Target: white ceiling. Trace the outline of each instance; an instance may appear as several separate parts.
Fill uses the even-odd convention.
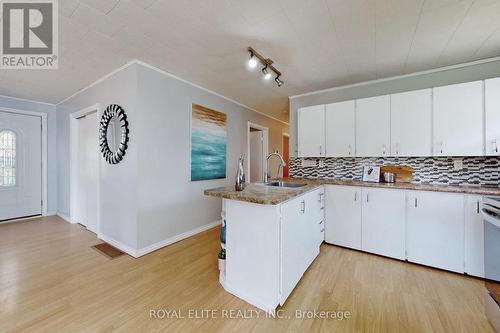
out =
[[[500,0],[206,0],[60,0],[60,12],[60,68],[56,71],[0,70],[0,94],[56,103],[108,73],[133,59],[138,59],[278,118],[287,120],[288,96],[331,87],[408,73],[500,55]],[[273,59],[277,68],[283,72],[284,86],[279,89],[273,82],[265,83],[257,73],[249,72],[245,65],[248,55],[246,46],[252,46],[265,56]]]

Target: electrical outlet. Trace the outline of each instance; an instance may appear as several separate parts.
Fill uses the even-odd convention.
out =
[[[319,160],[319,167],[322,168],[324,167],[324,161],[323,160]]]
[[[456,159],[453,161],[454,169],[455,171],[459,171],[463,169],[463,160],[461,159]]]

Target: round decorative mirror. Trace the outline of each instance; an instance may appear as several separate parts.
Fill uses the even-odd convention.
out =
[[[129,138],[129,126],[125,112],[119,105],[112,104],[105,109],[101,118],[100,125],[100,146],[102,155],[107,162],[111,164],[118,164],[123,158],[127,150]]]

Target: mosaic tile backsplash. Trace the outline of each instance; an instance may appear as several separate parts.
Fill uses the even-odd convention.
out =
[[[376,158],[314,158],[308,159],[316,162],[316,167],[302,167],[302,158],[290,157],[289,166],[290,177],[320,178],[354,180],[362,180],[363,165],[404,165],[411,166],[414,170],[414,183],[422,183],[452,185],[467,185],[500,186],[500,157],[464,157],[460,158],[454,157],[398,157]],[[454,170],[454,160],[461,159],[463,162],[463,169],[459,171]],[[324,164],[321,168],[319,165],[321,160]]]

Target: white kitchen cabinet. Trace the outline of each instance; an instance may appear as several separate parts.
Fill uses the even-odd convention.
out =
[[[380,96],[356,100],[356,156],[363,157],[369,157],[386,156],[390,155],[390,95]]]
[[[325,110],[325,131],[326,139],[325,143],[326,147],[326,157],[353,157],[355,153],[355,100],[350,101],[340,102],[326,105]]]
[[[475,81],[471,82],[440,87],[433,89],[434,154],[434,156],[480,156],[484,155],[483,132],[483,81]]]
[[[362,250],[368,252],[403,260],[405,257],[405,213],[406,209],[405,204],[405,192],[400,190],[394,190],[371,188],[363,188],[362,192],[363,196],[362,209]]]
[[[500,78],[491,79],[485,80],[485,151],[486,155],[495,156],[500,155],[500,82]]]
[[[425,89],[395,94],[391,95],[391,156],[432,156],[432,89]]]
[[[319,105],[317,106],[313,106],[301,108],[298,111],[298,157],[321,157],[325,155],[325,105]]]
[[[470,275],[481,277],[485,277],[484,262],[484,224],[481,212],[481,207],[482,199],[480,196],[470,195],[465,196],[465,272]]]
[[[308,193],[305,195],[306,205],[306,218],[310,226],[311,230],[311,248],[319,247],[324,240],[324,229],[325,207],[325,191],[324,186],[318,189]],[[314,252],[311,253],[314,255],[310,260],[312,262],[315,258]]]
[[[407,219],[407,238],[406,242],[407,254],[407,259],[412,262],[461,273],[464,273],[464,195],[451,193],[425,192],[418,192],[408,192]]]
[[[318,235],[319,231],[319,224],[323,219],[322,215],[323,209],[322,200],[320,194],[324,190],[320,188],[285,203],[281,205],[281,294],[280,304],[283,305],[286,300],[302,276],[309,266],[319,253]]]
[[[325,242],[359,250],[361,249],[361,188],[350,186],[343,186],[325,185]]]

